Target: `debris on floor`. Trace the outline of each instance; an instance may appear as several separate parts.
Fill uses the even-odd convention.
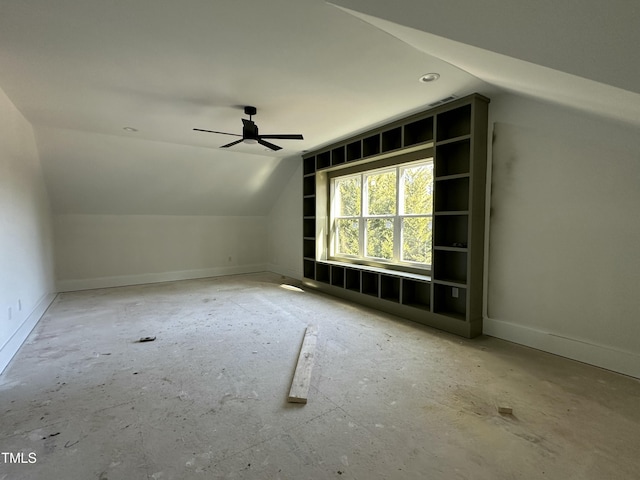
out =
[[[311,374],[313,366],[314,352],[317,341],[318,331],[317,327],[313,326],[309,326],[306,330],[300,351],[297,364],[288,398],[288,403],[302,403],[306,404],[311,380]]]
[[[498,408],[498,412],[501,414],[507,415],[511,415],[513,414],[513,410],[512,407],[503,406],[499,406]]]
[[[151,342],[156,340],[156,336],[148,336],[146,337],[141,337],[138,341],[137,343]]]

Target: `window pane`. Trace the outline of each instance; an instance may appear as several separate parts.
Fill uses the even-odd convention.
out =
[[[336,254],[351,255],[359,255],[359,219],[336,219]]]
[[[361,207],[361,181],[359,176],[342,179],[337,179],[335,183],[336,186],[335,191],[338,198],[338,216],[359,216]]]
[[[406,168],[402,170],[402,175],[401,180],[403,188],[404,214],[430,214],[432,211],[432,195],[433,173],[433,163],[427,165],[423,165]]]
[[[367,215],[373,215],[396,214],[396,170],[393,171],[383,172],[375,174],[366,175],[367,188],[368,210]]]
[[[366,256],[387,259],[389,260],[393,258],[393,240],[394,220],[389,218],[366,219]]]
[[[427,265],[431,265],[432,220],[430,217],[417,217],[413,218],[404,218],[402,221],[402,253],[401,255],[402,261],[406,261],[423,263]]]

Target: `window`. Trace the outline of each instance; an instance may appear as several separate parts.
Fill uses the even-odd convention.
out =
[[[387,266],[391,264],[429,270],[431,265],[433,182],[433,160],[428,159],[333,177],[330,182],[330,220],[331,224],[330,255],[331,259],[374,265]]]

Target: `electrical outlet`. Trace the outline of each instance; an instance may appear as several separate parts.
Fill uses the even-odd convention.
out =
[[[454,298],[458,298],[459,296],[459,289],[456,287],[452,287],[452,297]]]

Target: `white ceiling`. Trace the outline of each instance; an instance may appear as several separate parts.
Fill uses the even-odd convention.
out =
[[[565,21],[566,35],[558,34],[558,8],[557,3],[546,2],[548,10],[514,9],[512,0],[491,0],[492,8],[479,9],[473,0],[431,1],[376,2],[361,0],[337,1],[349,11],[320,0],[181,0],[93,0],[0,0],[0,86],[34,127],[54,213],[235,215],[265,215],[294,171],[301,153],[377,124],[420,110],[443,97],[479,92],[491,96],[499,87],[633,123],[640,122],[640,75],[633,48],[639,44],[638,9],[629,2],[612,2],[597,8],[607,16],[596,21],[586,12]],[[191,131],[195,127],[240,134],[243,104],[259,108],[254,118],[262,133],[303,133],[305,141],[277,140],[284,149],[273,153],[257,145],[239,145],[227,150],[217,148],[235,137]],[[440,81],[426,85],[418,82],[419,75],[434,71],[441,73]],[[136,127],[137,133],[123,130],[124,126]]]

